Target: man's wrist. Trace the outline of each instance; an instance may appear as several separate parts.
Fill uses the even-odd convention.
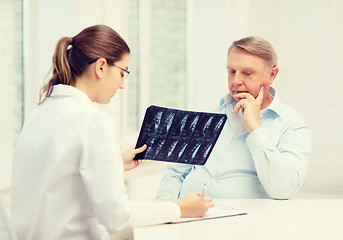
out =
[[[255,124],[251,126],[247,126],[247,127],[249,134],[250,134],[256,130],[262,127],[261,124],[262,123],[258,123],[256,124]]]

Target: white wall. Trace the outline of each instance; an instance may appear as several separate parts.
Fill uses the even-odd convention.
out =
[[[0,190],[7,189],[11,186],[10,177],[11,161],[13,149],[19,132],[20,132],[22,123],[22,111],[21,106],[22,90],[22,63],[21,59],[22,55],[22,22],[20,17],[22,13],[21,6],[21,2],[18,0],[14,0],[10,1],[0,1],[0,31],[2,34],[0,40],[0,83],[1,87],[0,104]]]
[[[218,0],[211,1],[203,0],[190,0],[188,25],[189,31],[189,42],[188,46],[189,50],[189,88],[191,92],[189,102],[189,108],[200,111],[209,103],[221,97],[227,92],[226,73],[226,61],[227,51],[229,44],[229,33],[226,28],[229,19],[227,13],[228,5],[228,1]]]

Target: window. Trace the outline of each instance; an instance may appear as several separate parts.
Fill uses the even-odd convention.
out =
[[[22,126],[23,118],[22,104],[23,92],[23,76],[22,45],[23,41],[22,28],[22,0],[0,0],[0,32],[3,33],[0,39],[0,50],[1,54],[0,59],[0,81],[1,85],[0,104],[0,146],[0,189],[9,186],[10,176],[9,167],[11,163],[12,155],[14,147]]]
[[[171,1],[159,0],[130,0],[129,7],[129,23],[128,42],[131,49],[131,58],[130,63],[131,73],[128,82],[127,95],[126,132],[131,133],[138,133],[143,116],[147,107],[151,105],[156,105],[181,109],[185,109],[187,105],[187,67],[186,45],[187,7],[186,0],[175,0]]]

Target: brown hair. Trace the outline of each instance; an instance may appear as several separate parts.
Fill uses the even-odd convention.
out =
[[[114,64],[115,62],[120,60],[125,53],[130,53],[130,50],[128,46],[121,36],[115,31],[109,27],[104,25],[95,25],[85,29],[72,38],[73,37],[63,37],[58,41],[53,58],[53,75],[49,82],[42,87],[39,102],[39,104],[43,103],[45,99],[51,95],[54,85],[61,84],[69,85],[74,82],[76,77],[80,76],[87,68],[93,62],[102,57],[106,59],[108,64]]]
[[[233,42],[231,46],[229,47],[228,54],[229,55],[231,51],[234,47],[242,49],[252,54],[262,58],[265,62],[267,67],[272,68],[277,66],[277,56],[275,51],[271,44],[267,41],[262,38],[253,36],[251,37],[247,37]]]

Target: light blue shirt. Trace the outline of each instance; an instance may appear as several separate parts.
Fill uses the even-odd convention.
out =
[[[229,94],[222,98],[215,112],[224,113],[228,118],[220,136],[205,166],[173,163],[167,166],[157,193],[157,198],[164,199],[175,199],[183,197],[193,190],[202,192],[204,184],[206,184],[206,194],[215,198],[263,198],[286,199],[297,192],[304,180],[308,167],[311,148],[311,130],[297,113],[278,99],[275,91],[271,86],[270,93],[273,97],[272,103],[259,114],[262,127],[249,134],[243,123],[241,115],[232,113],[236,100]]]

